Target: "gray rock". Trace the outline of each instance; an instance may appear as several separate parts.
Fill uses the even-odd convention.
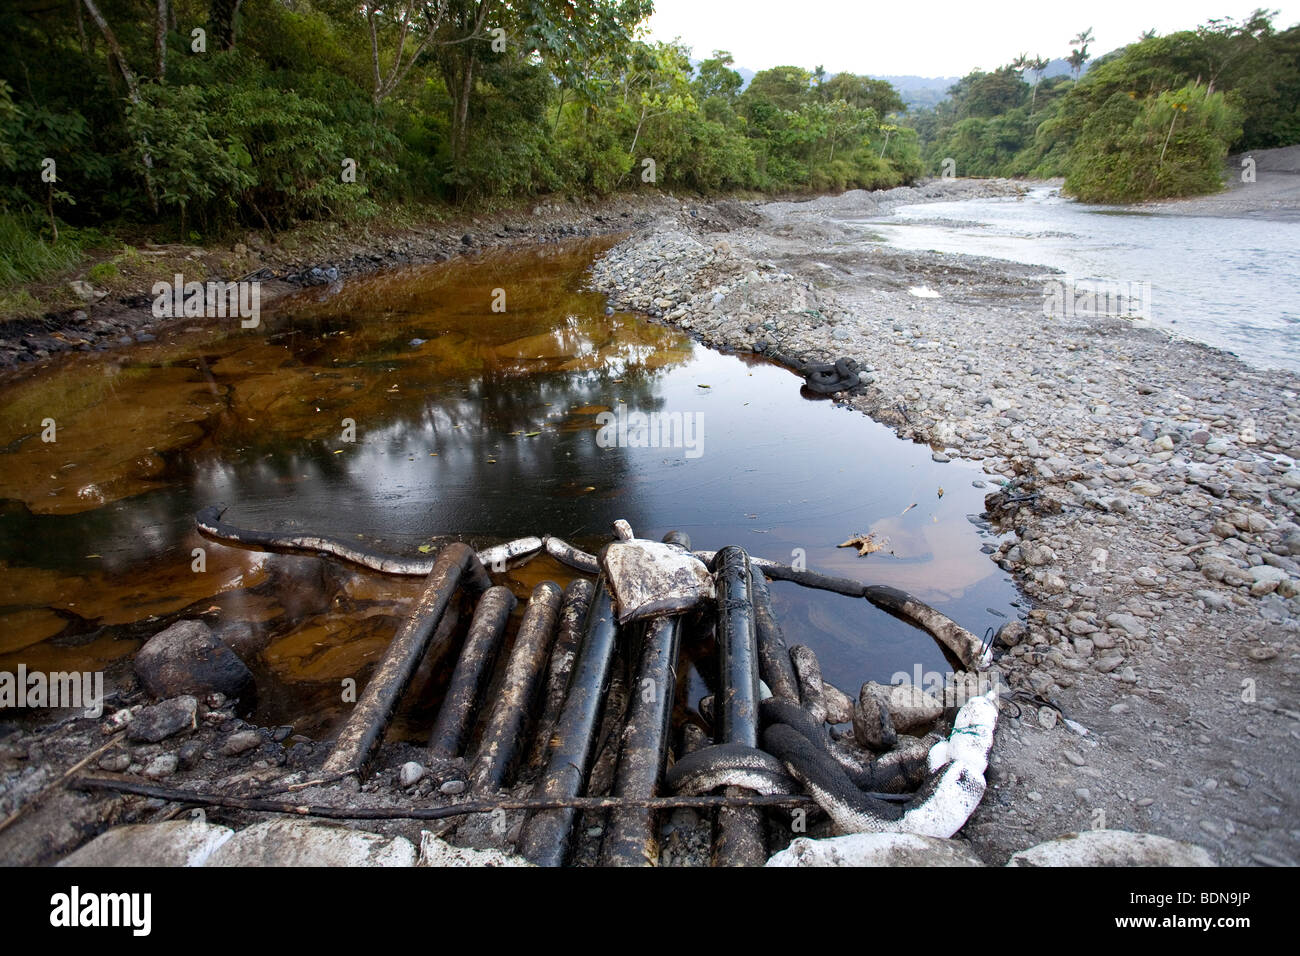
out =
[[[399,771],[399,782],[402,787],[406,787],[411,786],[418,782],[426,775],[426,768],[418,762],[414,761],[408,761],[402,765]]]
[[[105,832],[58,863],[59,867],[187,867],[202,866],[213,853],[233,835],[233,829],[196,820],[171,820],[159,823],[118,826]]]
[[[958,841],[904,833],[858,833],[821,840],[799,837],[785,849],[773,855],[765,864],[769,867],[923,867],[940,866],[979,867],[985,865],[966,845]]]
[[[1106,616],[1106,623],[1122,630],[1130,636],[1135,637],[1142,637],[1146,635],[1147,627],[1141,620],[1132,614],[1124,613],[1113,613]]]
[[[999,627],[995,640],[1007,647],[1013,647],[1021,643],[1028,633],[1027,627],[1021,622],[1017,620],[1011,620]]]
[[[321,866],[408,867],[416,864],[416,849],[410,840],[320,823],[290,819],[278,819],[253,825],[236,833],[208,858],[206,865],[226,867],[261,866]]]
[[[118,773],[125,772],[131,764],[131,758],[129,754],[121,751],[107,753],[99,759],[98,765],[101,769],[111,772]]]
[[[907,733],[930,726],[943,712],[942,702],[912,684],[883,685],[869,681],[861,688],[857,702],[853,705],[853,720],[854,736],[860,745],[876,750],[892,747],[898,733]]]
[[[1092,830],[1079,833],[1067,833],[1055,839],[1038,844],[1013,855],[1007,865],[1015,867],[1076,866],[1214,867],[1214,862],[1202,847],[1150,834],[1118,830]]]
[[[128,739],[133,741],[154,743],[184,731],[193,730],[196,724],[197,700],[194,696],[185,695],[160,702],[156,705],[141,708],[128,726]]]
[[[223,743],[220,749],[221,754],[228,756],[236,756],[262,745],[262,738],[258,732],[251,730],[244,730],[231,734]]]
[[[155,756],[143,771],[144,775],[152,779],[161,779],[175,773],[179,765],[179,759],[176,754],[167,753]]]
[[[134,663],[135,673],[149,693],[158,698],[167,698],[185,694],[200,696],[219,691],[231,698],[249,698],[254,690],[254,677],[240,658],[227,646],[215,637],[206,625],[198,621],[181,621],[153,636],[137,653]]]

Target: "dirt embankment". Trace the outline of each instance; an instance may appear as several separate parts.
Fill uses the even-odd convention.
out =
[[[42,300],[61,301],[81,297],[81,306],[57,310],[38,317],[0,318],[0,370],[31,365],[66,350],[104,350],[152,340],[158,326],[172,320],[153,315],[153,283],[181,275],[184,282],[257,281],[262,308],[282,294],[304,287],[333,285],[354,276],[421,263],[440,262],[493,249],[627,232],[644,226],[667,209],[678,209],[677,201],[665,194],[647,192],[580,201],[543,198],[524,206],[492,214],[472,215],[418,227],[391,229],[372,224],[360,233],[329,224],[320,225],[309,235],[291,234],[269,241],[257,232],[227,246],[145,245],[113,257],[114,278],[98,283],[89,281],[91,263],[75,277],[42,291]]]

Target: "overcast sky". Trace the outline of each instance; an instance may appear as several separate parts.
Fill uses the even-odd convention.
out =
[[[1097,0],[1079,3],[1054,3],[1049,0],[1010,0],[991,4],[972,0],[913,0],[909,2],[856,0],[655,0],[656,12],[649,22],[651,38],[668,41],[678,37],[700,58],[719,48],[731,51],[738,66],[759,70],[779,65],[823,66],[829,71],[892,75],[961,76],[976,68],[989,70],[1009,62],[1022,52],[1051,58],[1069,56],[1069,40],[1084,28],[1092,27],[1096,38],[1088,51],[1095,57],[1137,39],[1144,30],[1154,28],[1161,34],[1194,27],[1213,17],[1245,17],[1259,5],[1282,11],[1273,24],[1280,29],[1300,22],[1300,0],[1268,4],[1258,0]]]

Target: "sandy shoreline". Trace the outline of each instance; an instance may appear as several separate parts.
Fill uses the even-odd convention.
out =
[[[1013,572],[1035,608],[998,663],[1006,682],[1053,701],[1088,734],[1071,732],[1052,708],[1024,706],[999,726],[989,794],[962,834],[985,861],[1001,862],[1020,847],[1070,831],[1106,827],[1150,832],[1204,845],[1220,863],[1288,863],[1298,861],[1297,632],[1300,628],[1300,496],[1299,376],[1250,368],[1231,355],[1123,319],[1043,319],[1041,268],[963,256],[902,252],[875,245],[842,223],[930,197],[896,191],[743,207],[726,234],[694,228],[689,215],[660,220],[614,249],[595,268],[595,283],[619,307],[644,310],[725,349],[763,348],[818,361],[851,355],[867,370],[868,391],[848,403],[947,456],[973,459],[1035,501],[998,513],[992,496],[989,511],[1016,537],[992,558]],[[952,199],[1021,188],[1011,183],[931,185]],[[938,292],[939,298],[917,298],[907,290],[919,285]]]

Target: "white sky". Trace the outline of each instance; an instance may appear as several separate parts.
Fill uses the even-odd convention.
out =
[[[758,71],[778,65],[823,66],[829,71],[884,75],[961,76],[975,68],[989,70],[1013,60],[1021,51],[1050,58],[1069,56],[1069,40],[1090,25],[1096,38],[1088,50],[1095,57],[1137,39],[1144,30],[1154,28],[1161,34],[1192,28],[1213,17],[1246,18],[1258,5],[1282,11],[1272,22],[1278,30],[1300,23],[1300,0],[1267,3],[1261,0],[1102,0],[1080,3],[1059,3],[1048,0],[1005,0],[991,4],[977,0],[799,0],[655,0],[656,11],[648,24],[651,38],[666,41],[679,37],[701,59],[716,49],[730,50],[737,65]]]

